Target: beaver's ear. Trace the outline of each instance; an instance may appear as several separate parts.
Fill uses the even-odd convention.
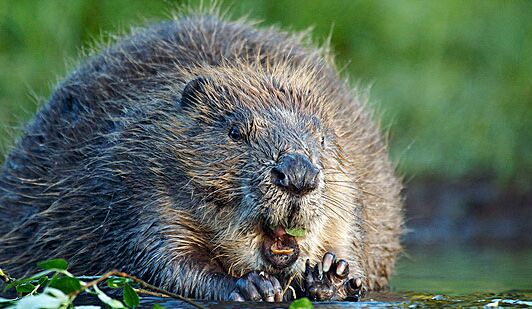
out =
[[[180,104],[181,108],[187,108],[195,105],[199,103],[202,95],[205,94],[206,87],[209,83],[209,80],[207,78],[200,76],[188,82],[185,86],[182,92],[181,97]]]

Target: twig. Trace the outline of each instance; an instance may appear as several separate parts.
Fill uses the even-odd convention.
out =
[[[288,289],[290,289],[293,295],[293,298],[294,300],[297,299],[297,295],[295,290],[292,286],[288,286]]]
[[[108,272],[103,275],[97,279],[96,279],[85,284],[81,287],[81,289],[74,291],[68,294],[68,296],[72,298],[75,297],[86,290],[99,283],[114,275],[117,275],[118,271],[117,270],[113,270],[113,271]]]
[[[165,294],[154,292],[148,290],[142,289],[134,288],[134,292],[135,291],[140,294],[144,294],[153,296],[163,298],[169,298],[169,296]]]
[[[93,286],[98,284],[112,276],[116,276],[130,279],[145,289],[151,290],[157,293],[166,295],[168,297],[174,298],[180,300],[189,304],[197,308],[206,308],[201,305],[186,297],[170,292],[147,283],[139,278],[117,270],[113,270],[104,274],[99,278],[95,280],[91,281],[86,284],[79,290],[74,291],[68,294],[70,297],[74,297]]]
[[[292,282],[296,275],[297,274],[293,274],[288,280],[283,290],[283,296],[291,286],[290,286]]]
[[[188,298],[182,296],[178,294],[170,292],[160,288],[147,283],[144,281],[134,276],[121,272],[117,272],[118,276],[127,278],[131,279],[142,287],[146,289],[154,291],[159,293],[168,295],[168,296],[185,302],[190,304],[197,308],[206,308]]]
[[[0,279],[6,283],[7,284],[11,283],[11,282],[15,281],[15,279],[10,277],[8,274],[6,274],[0,267]]]

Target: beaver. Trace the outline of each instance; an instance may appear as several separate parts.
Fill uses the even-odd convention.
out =
[[[75,274],[96,275],[117,268],[165,289],[197,299],[282,301],[283,285],[290,283],[305,295],[317,300],[346,299],[363,290],[385,289],[399,251],[403,220],[400,182],[387,155],[387,145],[366,103],[365,91],[354,90],[338,72],[328,46],[316,47],[306,33],[289,33],[273,27],[258,27],[247,19],[231,20],[213,11],[184,13],[167,21],[138,28],[93,53],[56,86],[48,102],[42,106],[6,158],[0,175],[0,267],[17,278],[35,270],[35,262],[50,258],[66,258]]]

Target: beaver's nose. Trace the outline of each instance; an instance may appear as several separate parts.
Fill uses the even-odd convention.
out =
[[[318,179],[319,169],[311,163],[309,159],[305,155],[299,154],[290,154],[282,157],[278,165],[271,170],[271,178],[273,183],[282,189],[295,194],[305,194],[315,189],[318,184]]]

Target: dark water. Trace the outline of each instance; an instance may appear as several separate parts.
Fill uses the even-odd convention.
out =
[[[411,307],[444,306],[468,307],[475,306],[532,307],[532,248],[490,248],[448,247],[444,249],[440,247],[428,248],[410,248],[401,258],[397,266],[396,274],[392,279],[390,292],[369,294],[359,303],[338,302],[314,303],[315,308],[357,308],[380,307]],[[263,303],[230,303],[198,302],[203,306],[211,308],[287,308],[290,304],[281,304],[271,305]],[[156,303],[163,305],[167,308],[193,307],[178,301],[149,297],[145,297],[142,304],[147,308]]]

